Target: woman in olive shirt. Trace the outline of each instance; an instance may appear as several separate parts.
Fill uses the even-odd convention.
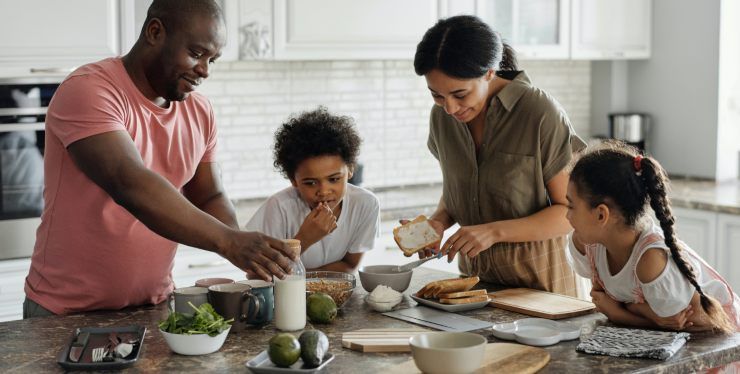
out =
[[[443,194],[437,209],[430,219],[432,224],[440,234],[457,222],[461,227],[440,247],[450,261],[459,253],[459,266],[462,274],[477,275],[487,282],[540,289],[575,296],[577,291],[575,277],[565,258],[566,234],[572,229],[566,219],[567,202],[565,198],[568,178],[564,169],[571,159],[573,152],[586,146],[573,132],[568,118],[562,107],[547,93],[533,86],[524,71],[517,71],[515,54],[487,24],[473,16],[457,16],[442,20],[428,30],[417,47],[414,63],[416,73],[425,77],[435,103],[431,111],[428,147],[440,164],[443,175]]]

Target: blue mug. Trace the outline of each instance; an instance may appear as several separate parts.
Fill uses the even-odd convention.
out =
[[[261,295],[264,299],[264,303],[260,304],[260,309],[254,321],[255,324],[263,324],[272,321],[274,317],[274,297],[273,293],[274,285],[273,283],[258,279],[253,279],[249,280],[242,280],[235,282],[249,285],[252,289],[252,293],[257,296]]]

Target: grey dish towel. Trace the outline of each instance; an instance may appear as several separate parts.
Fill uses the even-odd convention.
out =
[[[577,351],[585,353],[624,357],[651,358],[655,359],[666,360],[675,354],[686,342],[690,338],[690,333],[680,332],[669,332],[599,326],[592,334],[582,339],[576,348]]]

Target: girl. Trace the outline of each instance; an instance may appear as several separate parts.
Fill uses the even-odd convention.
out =
[[[283,124],[275,134],[274,155],[274,164],[291,182],[291,186],[271,196],[259,209],[249,222],[246,229],[252,231],[259,231],[278,238],[294,238],[300,240],[302,249],[301,259],[307,270],[326,270],[350,272],[357,268],[364,252],[372,249],[379,234],[379,201],[371,192],[347,183],[355,167],[361,140],[354,128],[352,118],[332,115],[321,107],[316,110],[303,113]]]
[[[566,235],[571,229],[565,217],[566,203],[565,194],[568,178],[565,170],[573,152],[586,145],[574,134],[565,111],[550,95],[534,86],[525,72],[518,70],[514,51],[484,22],[475,16],[456,16],[440,21],[426,32],[417,48],[414,63],[416,73],[425,78],[435,105],[431,110],[428,146],[433,156],[439,160],[443,178],[443,192],[438,206],[430,221],[440,234],[458,222],[460,228],[440,248],[450,261],[460,252],[459,266],[462,273],[471,276],[479,276],[483,281],[513,286],[527,287],[576,296],[575,276],[565,259]]]
[[[740,325],[740,300],[723,278],[688,246],[676,238],[674,231],[674,220],[667,195],[668,181],[665,172],[655,159],[641,156],[636,149],[620,143],[605,143],[580,157],[572,171],[567,191],[568,207],[567,217],[574,229],[570,243],[569,260],[577,273],[592,280],[593,288],[591,296],[598,309],[616,324],[640,327],[695,331],[714,330],[728,333],[736,331]],[[644,215],[648,202],[657,217],[660,227]]]

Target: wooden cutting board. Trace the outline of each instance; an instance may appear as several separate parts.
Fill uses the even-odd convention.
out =
[[[386,329],[364,329],[347,332],[342,335],[342,347],[361,352],[410,352],[409,339],[413,336],[422,333],[432,332],[432,330],[417,328],[390,328]]]
[[[559,319],[572,317],[587,314],[593,312],[596,306],[593,303],[576,298],[543,291],[525,288],[515,288],[489,293],[490,301],[488,305],[502,309],[516,312],[527,315],[550,319]]]
[[[493,373],[507,373],[528,374],[535,373],[545,366],[546,366],[550,359],[549,353],[545,350],[541,348],[509,343],[490,343],[486,345],[485,357],[482,365],[474,374]],[[396,366],[391,369],[390,373],[420,373],[412,358],[410,360]]]

